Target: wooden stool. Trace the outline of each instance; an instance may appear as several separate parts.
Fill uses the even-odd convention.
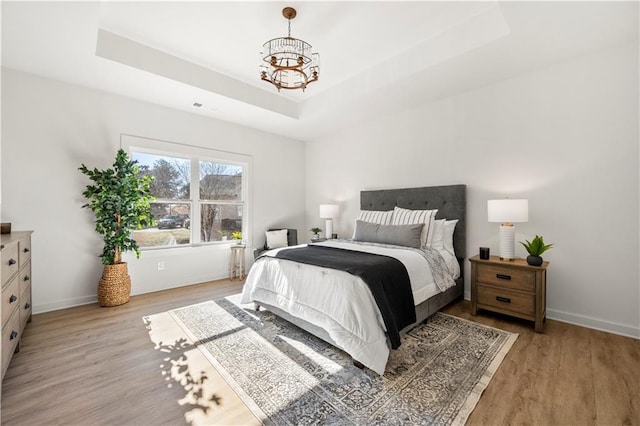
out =
[[[237,278],[243,281],[245,272],[245,245],[232,245],[231,248],[230,275],[230,280]]]

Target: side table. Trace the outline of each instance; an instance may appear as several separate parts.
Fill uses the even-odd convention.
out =
[[[230,280],[238,279],[243,280],[245,275],[245,245],[231,245],[230,275]]]
[[[491,256],[489,260],[482,260],[477,255],[470,258],[471,266],[471,315],[476,315],[479,309],[497,312],[533,321],[535,325],[535,332],[543,333],[543,325],[546,315],[546,288],[547,268],[550,263],[546,261],[540,266],[531,266],[523,259],[517,259],[510,261],[504,261],[495,256]]]

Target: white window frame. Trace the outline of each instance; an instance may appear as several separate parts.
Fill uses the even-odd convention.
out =
[[[121,146],[131,157],[133,152],[137,152],[162,156],[189,159],[191,163],[190,198],[182,200],[166,199],[158,199],[159,202],[170,202],[176,204],[191,204],[190,244],[185,244],[170,246],[145,247],[140,250],[164,250],[198,246],[216,246],[233,244],[233,240],[223,241],[211,241],[207,242],[201,241],[200,225],[201,227],[200,206],[206,204],[230,204],[242,206],[242,229],[243,239],[247,242],[246,236],[251,235],[250,186],[250,181],[252,161],[252,157],[244,154],[229,152],[172,142],[163,141],[144,137],[121,134]],[[239,166],[243,168],[242,185],[242,200],[238,202],[234,201],[224,201],[200,200],[199,188],[200,174],[200,161],[204,161]]]

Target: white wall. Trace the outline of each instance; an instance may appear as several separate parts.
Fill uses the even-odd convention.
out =
[[[333,231],[349,237],[359,206],[359,190],[366,189],[412,187],[462,183],[467,185],[468,202],[467,257],[477,254],[479,246],[489,246],[494,254],[498,249],[498,224],[487,223],[486,200],[508,196],[529,198],[530,222],[517,225],[517,242],[541,234],[556,247],[543,255],[550,263],[548,274],[548,317],[633,336],[640,337],[639,222],[638,44],[634,43],[606,50],[457,96],[417,107],[350,128],[308,144],[306,154],[306,228],[316,225],[324,227],[318,216],[318,204],[336,200],[342,208]],[[469,297],[469,266],[467,261],[465,289]],[[518,244],[516,255],[526,256],[524,249]]]
[[[81,194],[89,180],[77,170],[81,163],[104,169],[112,164],[122,133],[246,154],[252,157],[251,239],[247,248],[247,267],[252,259],[251,244],[264,244],[264,230],[275,225],[304,229],[304,145],[296,141],[227,123],[7,69],[2,69],[2,220],[12,222],[14,230],[33,229],[33,291],[34,313],[96,301],[96,286],[103,270],[98,257],[102,249],[101,238],[93,231],[93,215],[89,210],[81,208],[85,201]],[[230,252],[228,246],[200,247],[144,252],[140,260],[127,256],[132,283],[132,293],[137,294],[227,277]],[[165,269],[158,272],[156,263],[161,260],[165,262]]]

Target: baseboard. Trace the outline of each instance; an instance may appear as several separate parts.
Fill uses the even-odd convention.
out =
[[[59,301],[37,305],[33,305],[32,312],[34,314],[44,313],[88,304],[97,303],[97,295],[93,295],[91,296],[87,296],[70,299],[67,299]]]
[[[186,282],[180,283],[167,283],[166,285],[160,286],[150,290],[146,291],[132,291],[131,295],[134,296],[144,294],[152,293],[154,292],[195,285],[207,282],[227,279],[229,278],[228,274],[224,274],[220,275],[216,275],[212,276],[211,275],[192,278],[192,279]]]
[[[547,318],[571,324],[620,335],[637,339],[640,339],[640,328],[635,328],[631,326],[602,320],[596,318],[579,315],[551,309],[547,309]]]
[[[97,303],[97,295],[93,295],[89,296],[86,296],[58,301],[44,304],[34,305],[32,309],[32,314],[38,314],[74,307],[88,304]],[[228,278],[227,274],[222,276],[206,277],[202,277],[202,279],[186,283],[169,285],[165,287],[156,288],[150,291],[138,292],[131,292],[132,296],[149,293],[192,285],[199,284],[204,282],[222,280]]]

